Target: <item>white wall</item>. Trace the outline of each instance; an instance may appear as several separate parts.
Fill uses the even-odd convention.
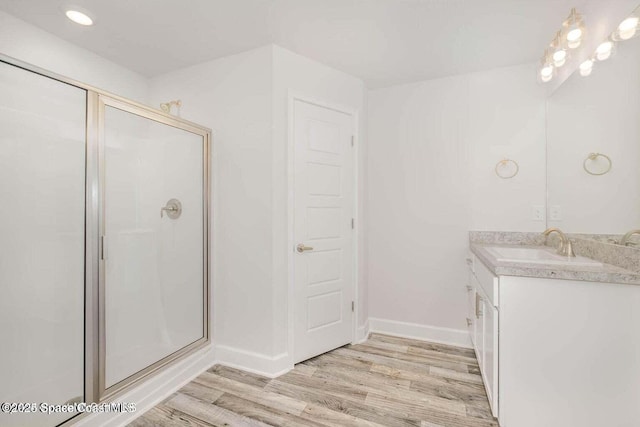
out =
[[[623,234],[632,229],[640,227],[640,129],[640,99],[637,95],[640,91],[640,38],[618,43],[617,54],[608,61],[596,63],[592,74],[585,78],[576,73],[548,99],[548,131],[549,205],[559,207],[563,216],[559,221],[549,221],[550,225],[561,227],[565,231],[577,233]],[[613,165],[610,172],[602,176],[591,176],[583,170],[583,162],[591,152],[604,153],[610,157]],[[603,171],[608,162],[600,158],[597,162],[588,162],[593,171]]]
[[[148,95],[148,80],[143,76],[107,60],[85,49],[76,46],[70,43],[4,12],[0,11],[0,53],[23,61],[81,82],[142,103],[146,103]]]
[[[420,331],[422,338],[449,339],[461,344],[466,340],[465,323],[465,260],[469,229],[535,231],[543,231],[544,223],[530,220],[530,205],[545,205],[544,115],[544,92],[535,84],[535,66],[527,65],[434,80],[370,91],[368,105],[368,176],[369,313],[378,327],[392,328],[388,321],[413,323],[424,326]],[[512,180],[502,180],[495,175],[494,167],[506,155],[520,163],[520,174]],[[442,331],[428,327],[454,329]]]
[[[545,132],[545,93],[535,81],[535,66],[524,65],[474,73],[467,76],[468,86],[468,116],[464,137],[470,161],[470,230],[528,231],[543,231],[546,222],[532,219],[532,206],[545,206],[546,177],[545,154],[546,139]],[[505,180],[497,177],[495,171],[496,162],[504,158],[514,159],[519,165],[519,172],[514,178]]]

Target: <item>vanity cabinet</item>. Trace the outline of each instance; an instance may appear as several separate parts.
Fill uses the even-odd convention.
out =
[[[492,411],[502,427],[599,427],[603,426],[640,427],[640,286],[636,285],[544,278],[494,275],[475,255],[469,264],[468,301],[469,330]]]
[[[497,299],[498,278],[493,275],[471,255],[467,260],[468,264],[468,281],[467,285],[468,297],[468,313],[467,322],[473,347],[477,357],[481,373],[493,415],[497,418],[499,413],[498,396],[498,348],[499,338],[498,334],[499,316],[498,308],[496,303]]]

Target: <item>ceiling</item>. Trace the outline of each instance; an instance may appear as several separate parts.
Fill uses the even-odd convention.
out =
[[[94,27],[82,27],[68,20],[63,13],[68,2],[59,0],[0,0],[0,9],[62,38],[149,77],[267,44],[273,43],[363,79],[369,88],[374,88],[536,61],[572,6],[580,7],[584,0],[181,0],[74,0],[73,4],[90,11],[95,20]]]

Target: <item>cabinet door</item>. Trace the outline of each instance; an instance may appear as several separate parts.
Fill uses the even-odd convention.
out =
[[[469,333],[473,345],[475,345],[475,321],[476,317],[475,312],[475,288],[474,283],[473,272],[469,268],[468,273],[466,288],[467,292],[467,315],[466,319]]]
[[[498,384],[498,314],[498,310],[490,304],[487,300],[483,300],[482,314],[484,331],[483,338],[484,345],[483,350],[483,362],[481,368],[489,401],[492,409],[493,415],[497,417],[498,413],[498,394],[497,390]]]
[[[475,305],[474,322],[475,338],[474,347],[481,371],[483,371],[484,351],[484,325],[483,310],[484,300],[480,292],[481,292],[480,288],[476,286],[474,294]]]

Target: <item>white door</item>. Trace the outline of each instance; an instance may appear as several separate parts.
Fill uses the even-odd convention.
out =
[[[354,193],[354,149],[352,145],[354,119],[352,115],[298,100],[294,100],[295,181],[294,192],[294,236],[295,240],[294,271],[294,357],[296,363],[323,353],[351,342],[353,335],[354,267],[354,238],[353,221],[355,200]]]

